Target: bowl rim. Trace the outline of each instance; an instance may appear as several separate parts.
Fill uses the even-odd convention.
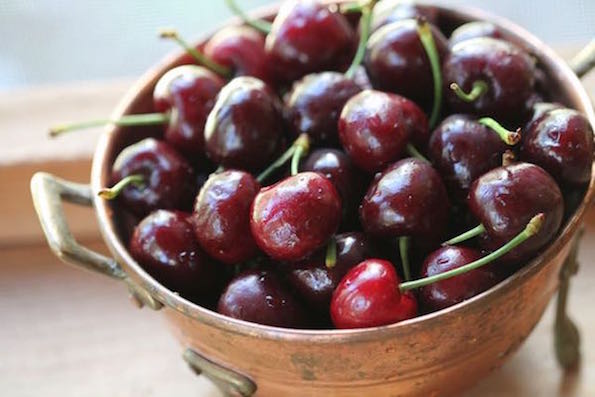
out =
[[[258,324],[228,317],[189,301],[161,285],[145,271],[131,256],[116,232],[112,221],[113,211],[108,203],[96,195],[111,168],[107,163],[110,159],[113,142],[111,138],[118,129],[110,126],[101,135],[93,159],[91,177],[91,186],[93,194],[93,203],[102,236],[108,248],[130,277],[166,306],[206,325],[214,327],[222,331],[265,339],[310,343],[363,342],[380,338],[384,336],[414,332],[423,327],[431,327],[439,322],[444,316],[458,316],[465,310],[481,306],[491,298],[503,295],[536,274],[569,243],[578,229],[592,200],[595,190],[595,165],[592,169],[591,180],[582,202],[547,249],[518,271],[493,287],[469,299],[444,309],[397,323],[369,328],[321,330],[283,328]],[[573,94],[573,100],[581,105],[591,125],[595,125],[595,114],[589,97],[579,79],[565,62],[551,48],[525,29],[503,17],[472,7],[451,6],[421,3],[436,8],[440,14],[449,14],[467,20],[482,20],[491,22],[522,43],[543,62],[548,63],[557,80],[570,84],[568,91]],[[167,70],[184,54],[180,51],[173,51],[151,68],[129,89],[112,114],[114,118],[126,114],[140,96]],[[196,43],[203,43],[222,27],[241,24],[240,20],[236,17],[226,21],[213,31],[203,35]],[[262,17],[274,15],[279,8],[276,4],[258,10],[251,15]],[[340,1],[325,1],[330,4]]]

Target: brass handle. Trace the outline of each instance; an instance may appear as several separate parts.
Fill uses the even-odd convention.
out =
[[[234,371],[224,367],[209,360],[192,349],[186,349],[183,355],[184,359],[196,374],[203,374],[218,386],[224,396],[243,397],[250,397],[256,392],[257,386],[252,380]]]
[[[92,206],[92,194],[90,186],[66,181],[44,172],[37,172],[31,180],[31,190],[34,206],[38,215],[41,225],[49,245],[54,254],[63,261],[125,282],[135,302],[140,306],[146,305],[154,309],[158,309],[162,307],[161,303],[153,298],[148,292],[134,283],[115,260],[91,250],[79,244],[71,233],[66,220],[62,205],[62,200],[81,205]]]
[[[578,77],[582,77],[592,70],[595,66],[595,37],[591,42],[584,47],[577,55],[575,55],[569,63],[571,68],[576,74]]]

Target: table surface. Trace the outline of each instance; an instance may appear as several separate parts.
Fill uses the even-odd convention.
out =
[[[0,395],[18,397],[47,395],[64,397],[135,396],[218,396],[217,390],[203,377],[196,377],[186,366],[181,358],[182,349],[171,336],[161,315],[146,309],[139,311],[128,301],[126,288],[111,280],[64,265],[55,258],[43,242],[32,210],[27,184],[33,170],[46,169],[65,177],[83,181],[88,176],[89,158],[97,133],[51,142],[43,138],[48,124],[69,119],[69,115],[81,119],[107,114],[130,82],[116,82],[108,84],[92,84],[74,87],[54,87],[0,95],[0,128],[4,142],[0,147],[0,195],[4,198],[0,210],[0,317],[4,323],[0,328]],[[591,211],[580,255],[581,271],[574,280],[570,296],[570,312],[582,331],[583,345],[583,361],[579,370],[566,375],[557,368],[552,346],[553,309],[549,307],[544,317],[518,353],[500,369],[482,381],[463,397],[543,396],[586,397],[595,395],[595,270],[592,260],[595,256],[595,212]],[[93,248],[102,249],[90,210],[71,212],[75,219],[74,228]],[[595,92],[595,75],[586,80],[590,93]],[[32,159],[41,162],[32,165]]]

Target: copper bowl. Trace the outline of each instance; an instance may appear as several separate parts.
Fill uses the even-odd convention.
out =
[[[115,157],[124,147],[146,136],[151,131],[112,127],[103,134],[94,155],[90,186],[71,183],[44,173],[35,174],[31,183],[34,202],[50,246],[60,258],[124,281],[136,303],[161,310],[167,317],[174,333],[186,350],[183,356],[197,372],[203,372],[229,394],[245,396],[440,396],[463,390],[502,364],[523,342],[539,320],[559,284],[559,274],[572,246],[594,192],[593,177],[580,205],[553,243],[540,255],[515,274],[489,290],[464,302],[441,311],[388,326],[351,330],[292,330],[260,325],[232,319],[198,306],[167,289],[154,280],[129,254],[117,224],[118,210],[95,194],[108,183],[111,168]],[[548,78],[551,92],[560,101],[586,114],[595,126],[593,107],[575,72],[551,49],[527,31],[505,19],[477,10],[436,6],[442,27],[448,29],[466,21],[487,20],[499,26],[509,39],[521,45],[535,55]],[[68,230],[61,206],[61,199],[94,207],[104,239],[115,259],[107,258],[78,245]],[[168,69],[183,62],[183,55],[179,53],[167,58],[141,78],[117,107],[114,116],[151,111],[153,87],[160,76]],[[584,74],[593,64],[593,50],[576,63],[577,74]],[[275,9],[268,9],[259,15],[270,17],[275,14]]]

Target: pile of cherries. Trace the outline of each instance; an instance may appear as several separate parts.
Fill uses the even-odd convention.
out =
[[[118,154],[111,174],[113,186],[100,191],[101,197],[117,200],[117,214],[133,226],[123,228],[133,258],[159,282],[188,299],[230,317],[272,326],[296,328],[353,328],[386,325],[451,306],[487,290],[520,268],[555,238],[565,218],[572,214],[590,180],[593,157],[593,130],[583,114],[552,101],[546,88],[548,78],[532,55],[498,27],[486,22],[470,22],[449,31],[434,8],[388,0],[329,5],[317,0],[287,0],[273,21],[251,20],[231,0],[227,1],[245,20],[246,25],[225,27],[199,48],[188,45],[174,30],[162,31],[162,36],[175,40],[187,49],[186,64],[167,71],[154,87],[154,113],[56,127],[53,133],[105,123],[131,126],[164,125],[160,138],[146,138],[127,147]]]

